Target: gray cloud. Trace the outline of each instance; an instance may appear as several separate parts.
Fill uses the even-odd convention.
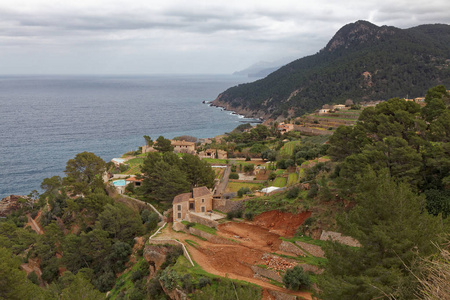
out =
[[[199,72],[228,73],[247,66],[259,60],[274,60],[288,56],[300,57],[315,53],[323,47],[339,28],[348,23],[361,19],[367,20],[379,25],[388,25],[405,28],[427,23],[447,23],[450,4],[447,0],[416,1],[346,1],[345,4],[329,0],[305,1],[283,0],[267,2],[253,0],[235,1],[168,0],[161,3],[137,0],[131,3],[119,1],[60,2],[51,0],[3,0],[0,4],[0,47],[3,53],[0,62],[3,66],[13,65],[14,60],[45,62],[46,66],[35,69],[58,73],[58,66],[64,59],[71,60],[69,65],[73,67],[69,72],[80,73],[92,71],[99,73],[120,70],[125,62],[133,72],[165,72],[164,62],[174,72]],[[3,67],[2,73],[14,72],[25,73],[34,71],[22,63],[20,70]],[[109,65],[105,59],[112,59]],[[117,66],[104,67],[116,63]]]

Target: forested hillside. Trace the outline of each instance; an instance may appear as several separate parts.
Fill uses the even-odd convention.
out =
[[[248,115],[262,117],[299,116],[330,103],[343,103],[347,98],[354,101],[369,100],[385,100],[393,97],[408,98],[423,96],[429,87],[440,84],[448,85],[450,81],[450,26],[442,24],[424,25],[408,29],[402,29],[386,26],[379,27],[366,21],[359,21],[343,26],[322,50],[316,54],[299,59],[290,63],[258,81],[233,87],[220,94],[213,104]]]

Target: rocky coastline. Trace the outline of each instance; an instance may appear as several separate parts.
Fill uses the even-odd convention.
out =
[[[207,103],[212,107],[218,107],[222,108],[226,111],[229,111],[234,113],[240,115],[244,116],[245,118],[256,119],[260,120],[260,122],[262,122],[270,116],[262,110],[255,111],[241,106],[235,107],[231,106],[230,103],[221,100],[221,95],[219,95],[214,101]]]

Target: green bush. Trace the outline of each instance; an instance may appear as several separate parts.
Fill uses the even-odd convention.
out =
[[[238,209],[237,210],[233,210],[227,213],[227,219],[232,220],[230,219],[237,218],[241,218],[243,213],[242,210]]]
[[[289,190],[288,191],[286,195],[287,198],[290,199],[294,199],[298,197],[299,191],[300,191],[298,187],[295,187]]]
[[[233,172],[231,174],[230,172],[229,179],[239,179],[239,175],[237,173]]]
[[[27,277],[31,282],[37,285],[41,284],[40,283],[40,281],[36,273],[34,271],[30,273],[29,273]]]
[[[251,191],[249,187],[243,187],[239,189],[237,193],[238,197],[242,197],[247,194],[251,193]]]
[[[245,216],[245,219],[252,221],[254,218],[254,213],[250,211],[248,212],[246,212],[244,216]]]
[[[208,285],[211,285],[211,279],[207,277],[202,277],[199,279],[198,286],[200,289]]]
[[[309,288],[311,285],[311,281],[309,277],[304,271],[302,267],[298,266],[294,266],[293,268],[289,269],[287,269],[285,274],[282,279],[284,284],[285,284],[286,288],[293,290],[299,290],[302,288]]]

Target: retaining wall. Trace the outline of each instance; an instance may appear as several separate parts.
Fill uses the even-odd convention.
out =
[[[193,222],[201,224],[209,227],[216,228],[218,227],[219,223],[216,221],[209,219],[201,217],[200,216],[188,213],[186,216],[186,218],[189,222]]]
[[[258,275],[263,276],[267,278],[269,278],[278,282],[282,282],[282,278],[276,271],[267,269],[252,265],[251,268],[254,273]]]
[[[283,240],[279,247],[279,250],[287,252],[292,253],[298,256],[305,256],[305,254],[300,248],[295,245],[291,243]]]

